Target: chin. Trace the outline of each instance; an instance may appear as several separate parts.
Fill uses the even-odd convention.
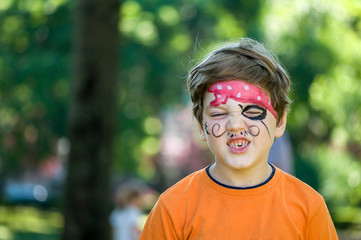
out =
[[[251,168],[254,162],[250,162],[246,161],[248,162],[241,161],[243,162],[237,162],[227,163],[227,165],[228,167],[233,169],[236,170],[242,170]]]

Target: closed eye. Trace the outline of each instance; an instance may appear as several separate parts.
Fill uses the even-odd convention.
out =
[[[211,113],[211,117],[217,117],[224,116],[227,114],[225,113],[213,113],[212,115]]]
[[[250,116],[258,116],[262,114],[264,112],[262,111],[248,111],[244,112],[245,115]]]
[[[257,105],[248,105],[250,106],[246,106],[243,111],[242,114],[246,117],[253,120],[262,120],[266,117],[267,111],[266,109]]]

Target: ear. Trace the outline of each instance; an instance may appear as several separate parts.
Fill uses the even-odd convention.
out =
[[[198,124],[200,134],[201,140],[206,142],[207,140],[205,131],[201,125],[202,124]]]
[[[287,113],[285,110],[284,114],[280,120],[277,126],[276,125],[275,136],[277,138],[282,136],[286,128],[287,118]]]

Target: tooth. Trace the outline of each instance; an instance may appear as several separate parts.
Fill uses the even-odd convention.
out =
[[[228,145],[234,148],[239,148],[247,146],[249,143],[248,141],[244,141],[240,142],[236,141],[234,142],[230,142]]]

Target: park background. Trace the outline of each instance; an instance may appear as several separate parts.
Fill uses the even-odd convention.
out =
[[[102,55],[102,48],[94,52],[100,56],[92,63],[115,66],[116,76],[107,88],[113,100],[111,106],[100,99],[77,103],[75,83],[80,74],[76,71],[79,42],[88,40],[76,25],[92,16],[92,11],[79,12],[83,1],[57,0],[1,0],[0,5],[0,219],[0,239],[61,239],[68,218],[63,215],[82,210],[68,203],[78,200],[71,197],[82,191],[82,204],[92,201],[89,205],[100,210],[91,213],[95,220],[82,225],[85,231],[104,224],[112,205],[112,193],[116,184],[132,179],[145,186],[147,194],[160,193],[183,176],[211,163],[210,155],[198,138],[185,85],[188,70],[218,44],[241,37],[250,37],[260,41],[275,52],[290,74],[293,84],[291,110],[289,114],[287,131],[292,144],[295,175],[313,187],[324,196],[341,239],[361,239],[361,2],[357,0],[235,0],[231,1],[187,0],[163,0],[113,1],[114,7],[104,10],[115,13],[117,37],[99,34],[91,35],[94,47],[113,38],[118,44],[114,52],[117,60],[112,62]],[[92,160],[93,155],[85,154],[82,161],[71,160],[71,152],[76,144],[75,124],[76,112],[85,116],[89,108],[94,117],[98,111],[109,123],[103,121],[109,129],[108,140],[104,141],[95,134],[86,134],[79,142],[89,139],[84,145],[89,151],[101,144],[110,154],[104,154],[97,160]],[[90,1],[94,10],[107,5],[108,1]],[[98,16],[93,28],[107,28],[107,23],[101,23],[103,18]],[[109,235],[90,237],[76,237],[67,239],[107,239]],[[83,176],[85,182],[95,178],[94,183],[75,184]],[[72,166],[75,177],[69,179],[68,168]],[[99,127],[96,121],[92,121],[95,133]],[[102,78],[95,78],[95,82],[101,84]],[[81,113],[83,104],[88,104],[86,109]],[[88,197],[103,195],[104,199]],[[97,232],[109,231],[106,227]],[[105,166],[96,161],[106,162]]]

